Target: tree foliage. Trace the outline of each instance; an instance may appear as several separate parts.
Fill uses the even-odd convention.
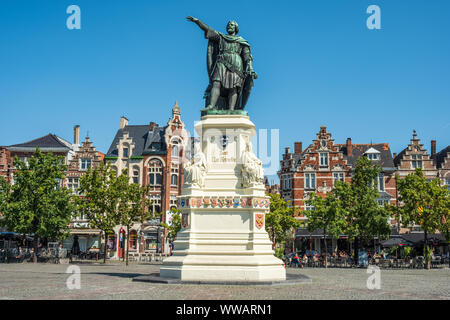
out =
[[[160,225],[169,230],[168,235],[169,240],[173,242],[176,238],[177,234],[181,229],[182,225],[181,210],[173,208],[171,209],[172,219],[169,224],[167,224],[163,222]]]
[[[61,187],[61,180],[64,179],[67,168],[63,163],[64,159],[62,156],[56,156],[51,153],[42,153],[38,147],[35,153],[26,163],[16,157],[14,161],[15,170],[14,175],[14,183],[11,187],[3,178],[0,183],[0,210],[3,216],[2,224],[10,230],[20,233],[34,235],[34,249],[36,254],[37,252],[39,238],[62,239],[68,234],[68,226],[71,219],[74,206],[71,201],[70,190]],[[38,259],[35,254],[34,261]]]
[[[124,192],[123,187],[123,183],[119,178],[115,170],[108,164],[101,163],[97,168],[89,168],[86,172],[80,179],[79,195],[76,202],[78,214],[86,216],[91,227],[99,229],[103,231],[105,239],[105,245],[107,238],[107,233],[111,231],[120,221],[120,205],[121,193]],[[104,246],[104,262],[106,262],[106,245]]]
[[[399,207],[395,209],[397,213],[397,219],[400,219],[404,227],[410,227],[414,225],[420,225],[424,232],[425,252],[427,249],[427,234],[433,233],[439,230],[447,237],[449,228],[450,192],[446,186],[442,186],[439,179],[428,180],[424,175],[422,169],[418,168],[412,173],[403,178],[396,176],[397,189],[399,194],[398,199],[400,203]],[[428,255],[426,255],[427,261],[427,267],[429,267]]]
[[[307,227],[309,232],[319,229],[323,229],[323,236],[325,240],[328,235],[335,239],[339,238],[340,235],[344,233],[347,225],[345,219],[346,212],[339,198],[333,192],[324,197],[322,197],[312,194],[306,202],[307,205],[314,207],[314,210],[308,210],[304,212],[307,218]],[[325,267],[327,267],[327,256],[325,256]],[[325,251],[328,251],[326,240],[325,242]]]
[[[378,165],[373,165],[371,160],[366,157],[362,157],[356,162],[351,181],[350,188],[340,186],[338,196],[344,200],[345,206],[348,212],[347,219],[347,233],[352,240],[356,237],[366,240],[370,240],[374,237],[388,237],[391,231],[389,223],[389,213],[384,206],[380,206],[377,201],[379,197],[378,184],[378,179],[381,169]]]
[[[295,207],[290,205],[290,203],[281,198],[280,194],[269,194],[270,198],[270,212],[266,214],[265,219],[265,226],[273,245],[278,244],[282,244],[290,237],[292,228],[296,228],[300,225],[299,221],[295,217]]]
[[[127,233],[126,237],[127,241],[126,250],[126,263],[128,266],[128,259],[129,239],[130,229],[135,222],[140,222],[142,223],[152,217],[152,213],[148,209],[152,202],[148,197],[150,185],[144,187],[135,183],[131,183],[127,175],[127,170],[124,170],[121,175],[117,177],[117,186],[119,194],[119,223],[126,227]]]

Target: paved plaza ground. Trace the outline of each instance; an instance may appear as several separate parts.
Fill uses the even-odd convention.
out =
[[[136,276],[159,272],[160,264],[144,264],[132,263],[128,267],[118,262],[105,264],[79,264],[81,272],[81,289],[69,290],[66,285],[67,278],[71,275],[65,272],[69,265],[43,264],[34,265],[30,263],[20,264],[0,264],[0,299],[115,299],[165,299],[169,300],[188,299],[198,300],[218,299],[225,300],[232,299],[245,300],[298,299],[302,300],[309,299],[444,299],[450,300],[450,269],[416,270],[381,270],[381,290],[367,290],[366,283],[369,276],[366,269],[287,269],[288,273],[301,273],[311,278],[313,282],[289,285],[256,286],[236,285],[200,285],[156,284],[131,281]]]

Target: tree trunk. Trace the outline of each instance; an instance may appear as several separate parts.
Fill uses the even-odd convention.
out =
[[[326,269],[327,267],[327,254],[328,250],[327,249],[327,244],[326,233],[324,230],[324,238],[325,248],[324,265]]]
[[[107,232],[108,231],[104,230],[105,239],[104,250],[104,256],[103,263],[106,264],[107,246],[107,242],[108,238],[106,237],[108,237]]]
[[[355,246],[354,249],[354,262],[356,267],[358,267],[359,263],[359,238],[357,237],[355,237],[354,246]]]
[[[128,266],[128,258],[129,250],[128,252],[129,248],[129,226],[127,226],[126,244],[126,266]]]
[[[33,245],[34,249],[33,260],[34,263],[37,263],[38,244],[39,240],[39,237],[36,233],[34,236]]]
[[[427,233],[428,232],[424,230],[424,247],[425,265],[425,269],[429,270],[430,268],[429,260],[428,249]]]

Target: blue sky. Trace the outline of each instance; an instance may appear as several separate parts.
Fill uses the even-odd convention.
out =
[[[184,20],[188,14],[198,18],[223,33],[228,20],[238,20],[241,35],[251,43],[254,60],[254,68],[258,75],[247,109],[257,128],[280,129],[280,154],[289,145],[292,151],[294,141],[302,141],[305,148],[313,140],[321,125],[326,125],[338,144],[351,137],[354,143],[389,142],[392,152],[399,152],[408,144],[414,128],[429,151],[431,139],[436,139],[438,151],[450,144],[450,116],[450,18],[450,1],[401,0],[391,1],[371,0],[287,1],[241,0],[228,2],[165,0],[42,0],[38,1],[2,0],[0,4],[0,145],[11,145],[52,133],[72,141],[74,124],[80,124],[82,139],[88,132],[96,147],[102,152],[106,152],[118,128],[121,115],[127,116],[131,124],[146,124],[153,121],[165,126],[175,100],[179,102],[183,119],[191,131],[204,104],[202,97],[207,84],[205,53],[207,43],[197,26]],[[66,7],[75,3],[81,8],[82,30],[66,29]],[[367,7],[376,3],[381,9],[381,30],[370,30],[366,27]]]

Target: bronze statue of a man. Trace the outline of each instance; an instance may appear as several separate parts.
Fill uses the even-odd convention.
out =
[[[206,105],[206,109],[221,109],[228,110],[243,109],[247,103],[253,83],[253,79],[257,79],[257,75],[252,66],[252,58],[249,44],[246,40],[237,35],[239,28],[237,22],[233,21],[228,22],[227,27],[227,34],[221,33],[211,28],[198,19],[188,16],[187,19],[197,24],[205,33],[205,38],[209,40],[207,54],[207,68],[210,81],[209,85],[205,92]]]

